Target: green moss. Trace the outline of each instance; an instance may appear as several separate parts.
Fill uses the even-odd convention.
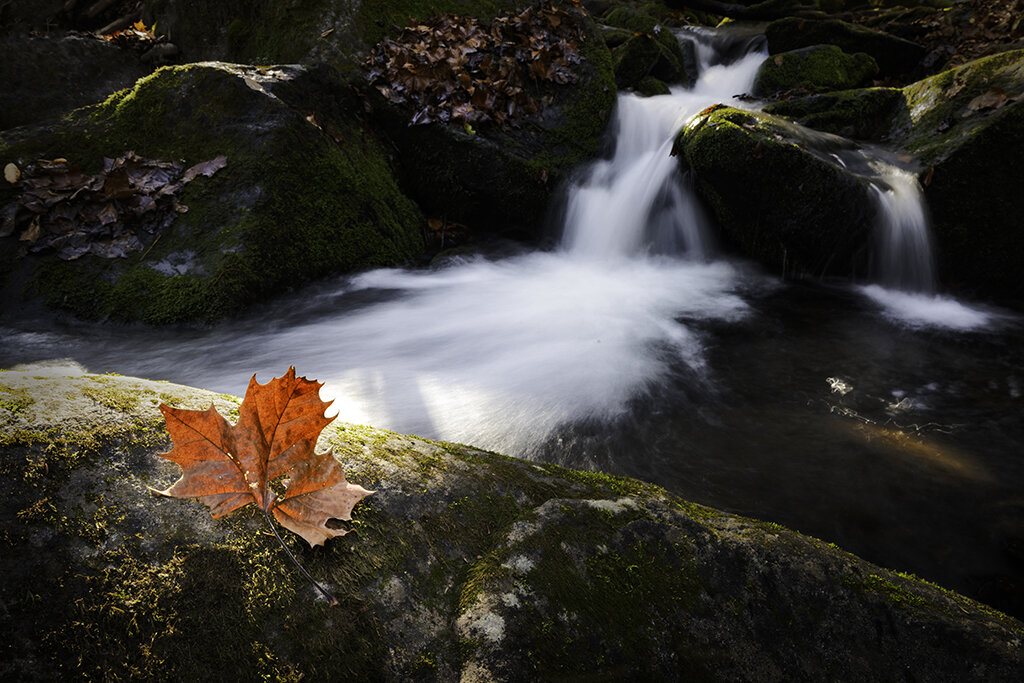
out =
[[[526,659],[531,667],[527,675],[551,677],[600,675],[614,668],[654,672],[653,662],[673,654],[681,660],[700,659],[699,649],[690,650],[674,637],[673,621],[695,610],[701,582],[690,547],[684,542],[670,544],[663,538],[645,538],[637,525],[633,540],[594,552],[610,543],[616,529],[631,529],[640,517],[632,510],[607,516],[604,511],[584,503],[566,506],[560,516],[545,520],[542,529],[515,549],[535,561],[523,579],[526,590],[542,590],[546,602],[542,612],[535,601],[524,601],[514,624],[506,624],[506,638],[530,644]],[[694,662],[677,660],[680,668],[692,674],[701,668]]]
[[[847,54],[834,45],[821,45],[800,50],[777,54],[765,60],[759,69],[752,89],[755,95],[765,95],[800,88],[811,90],[842,90],[856,87],[863,84],[879,71],[874,59],[865,53]]]
[[[865,88],[789,99],[769,104],[762,110],[767,113],[792,119],[807,127],[852,138],[882,141],[891,134],[895,121],[904,107],[905,101],[901,90],[894,88]]]
[[[47,154],[73,159],[89,173],[98,170],[104,156],[114,157],[130,149],[147,158],[180,159],[188,165],[226,154],[227,166],[212,178],[198,177],[185,188],[180,201],[189,208],[140,255],[117,261],[86,257],[70,263],[43,259],[30,285],[50,306],[67,309],[83,317],[140,320],[153,324],[216,320],[252,302],[329,274],[404,262],[422,248],[420,212],[398,189],[381,146],[363,127],[355,103],[324,102],[334,135],[343,141],[339,145],[304,120],[304,115],[248,88],[245,79],[228,68],[189,65],[164,68],[101,104],[75,113],[32,150],[0,140],[1,157],[20,153],[33,158]],[[167,275],[152,266],[179,253],[189,253],[193,265],[187,274]],[[335,77],[322,70],[309,79]]]
[[[14,414],[24,413],[34,402],[34,400],[26,389],[18,387],[10,387],[0,383],[0,408]]]
[[[90,385],[81,387],[81,393],[109,408],[125,413],[131,412],[138,408],[142,394],[142,389],[126,389],[114,377],[104,376],[94,376],[89,379]]]

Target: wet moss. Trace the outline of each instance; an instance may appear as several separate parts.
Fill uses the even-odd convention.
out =
[[[878,68],[873,58],[864,53],[847,54],[834,45],[820,45],[799,50],[777,54],[765,60],[758,70],[752,89],[754,95],[763,96],[794,89],[817,90],[840,90],[852,88],[862,85],[878,72]]]
[[[787,99],[769,104],[762,110],[767,113],[788,118],[810,128],[861,140],[883,141],[891,134],[895,120],[904,107],[905,102],[902,90],[894,88],[866,88]]]
[[[415,206],[399,192],[380,144],[366,133],[355,107],[336,106],[332,123],[338,144],[306,121],[303,114],[252,88],[264,72],[225,66],[190,65],[164,68],[99,105],[76,112],[44,136],[11,142],[0,136],[0,156],[4,159],[54,155],[72,159],[87,172],[97,171],[103,159],[131,150],[147,158],[180,159],[188,166],[224,154],[228,165],[212,178],[198,177],[185,188],[180,201],[189,208],[158,236],[150,238],[144,256],[112,261],[89,257],[66,263],[44,257],[31,280],[31,287],[48,305],[69,310],[83,317],[140,320],[154,324],[216,320],[283,289],[338,272],[401,263],[422,249],[421,216]],[[156,269],[163,260],[181,253],[190,254],[190,271],[180,274]],[[330,72],[318,72],[317,78],[332,79]]]

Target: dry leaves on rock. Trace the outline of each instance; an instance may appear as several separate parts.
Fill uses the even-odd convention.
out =
[[[327,527],[329,519],[350,520],[353,506],[372,492],[347,482],[341,466],[330,451],[317,454],[315,446],[320,433],[334,418],[325,418],[324,413],[330,404],[319,399],[320,383],[297,376],[292,366],[285,375],[262,385],[252,378],[240,408],[238,423],[232,426],[211,406],[206,410],[189,410],[160,405],[174,444],[172,451],[162,455],[182,467],[181,479],[165,490],[153,492],[169,497],[197,498],[209,507],[215,519],[252,503],[265,513],[271,513],[280,524],[304,538],[311,546],[320,545],[327,539],[346,534],[345,530]],[[287,476],[282,490],[274,491],[275,480]]]
[[[182,163],[145,159],[130,151],[115,159],[105,159],[103,172],[88,176],[66,159],[38,160],[21,168],[9,163],[5,170],[5,178],[16,178],[14,184],[21,190],[17,200],[0,210],[0,238],[17,233],[32,253],[53,248],[62,260],[74,260],[88,253],[105,258],[124,257],[127,253],[143,249],[140,236],[158,234],[180,213],[188,209],[177,201],[176,195],[184,185],[199,175],[211,176],[227,164],[226,156],[220,156],[184,170]]]
[[[578,16],[547,4],[529,7],[518,14],[501,16],[489,23],[466,17],[441,15],[423,24],[407,27],[396,40],[386,38],[376,46],[367,60],[367,79],[391,102],[412,106],[411,124],[459,122],[472,125],[489,124],[500,126],[538,112],[543,104],[537,100],[538,85],[544,82],[563,84],[578,81],[579,51],[583,33]]]

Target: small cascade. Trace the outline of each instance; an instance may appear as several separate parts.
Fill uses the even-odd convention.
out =
[[[710,63],[722,54],[708,45],[711,38],[704,34],[687,35],[701,47],[696,52],[701,62],[698,82],[690,89],[676,89],[669,95],[646,98],[627,93],[620,94],[613,129],[616,148],[611,159],[595,162],[579,183],[570,188],[561,248],[572,256],[607,259],[636,256],[645,253],[680,255],[692,259],[706,259],[711,253],[712,231],[680,173],[677,161],[670,154],[675,136],[686,121],[710,104],[732,100],[733,96],[748,91],[764,55],[761,51],[748,52],[732,64]]]
[[[933,294],[936,288],[929,220],[920,185],[913,174],[889,165],[880,168],[880,178],[872,184],[879,215],[876,231],[876,257],[875,278],[878,283],[887,288],[924,294]]]

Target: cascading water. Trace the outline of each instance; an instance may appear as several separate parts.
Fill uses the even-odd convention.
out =
[[[1024,326],[1017,319],[959,334],[907,329],[906,319],[966,329],[985,323],[979,314],[929,292],[927,267],[912,266],[924,238],[904,236],[926,224],[914,180],[885,166],[869,168],[882,153],[809,133],[807,147],[877,183],[881,215],[900,237],[879,244],[893,259],[878,258],[880,284],[860,289],[902,322],[894,326],[849,287],[788,283],[753,275],[715,255],[709,232],[668,150],[675,130],[700,109],[747,91],[762,54],[744,55],[744,38],[724,46],[696,31],[702,70],[695,88],[652,98],[621,96],[615,123],[615,154],[585,170],[569,192],[563,240],[555,251],[454,259],[429,271],[381,270],[305,288],[212,329],[156,330],[53,320],[0,321],[0,366],[71,356],[92,371],[143,375],[241,395],[254,372],[264,382],[294,364],[299,372],[326,382],[324,398],[334,398],[340,419],[482,446],[508,453],[648,479],[685,498],[799,528],[887,566],[906,570],[968,592],[982,575],[1024,581],[1005,560],[1003,548],[1024,538],[1021,510],[1024,379]]]

